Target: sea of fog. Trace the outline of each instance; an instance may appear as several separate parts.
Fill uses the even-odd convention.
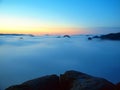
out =
[[[101,77],[102,77],[114,83],[116,83],[120,81],[120,41],[101,40],[97,39],[91,40],[87,40],[87,36],[82,35],[84,36],[73,36],[70,38],[56,38],[56,36],[38,36],[34,37],[26,36],[21,36],[24,38],[20,40],[20,36],[0,36],[0,90],[2,90],[7,87],[11,85],[14,85],[19,84],[25,81],[39,77],[50,74],[59,74],[63,73],[68,70],[75,70],[83,72],[94,76]]]

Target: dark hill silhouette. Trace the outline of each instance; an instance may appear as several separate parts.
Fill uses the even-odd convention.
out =
[[[33,37],[35,35],[29,34],[4,34],[0,33],[0,36],[29,36]]]
[[[115,40],[120,40],[120,32],[116,33],[112,33],[104,35],[101,35],[100,38],[102,39]]]

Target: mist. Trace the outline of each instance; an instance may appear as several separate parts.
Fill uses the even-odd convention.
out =
[[[119,62],[120,64],[120,43],[119,41],[115,41],[105,40],[95,39],[91,41],[87,39],[88,38],[84,35],[73,35],[75,36],[71,36],[71,38],[66,38],[60,37],[62,38],[55,38],[58,36],[39,36],[33,37],[27,36],[23,36],[23,39],[20,39],[20,36],[0,36],[0,72],[1,70],[0,77],[0,86],[2,90],[7,87],[13,85],[19,84],[25,81],[45,75],[52,74],[59,74],[64,72],[67,70],[76,70],[90,74],[94,76],[102,77],[114,83],[117,83],[120,79],[120,73],[119,71],[120,67]]]

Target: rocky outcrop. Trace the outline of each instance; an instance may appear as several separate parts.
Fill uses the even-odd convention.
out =
[[[100,38],[102,39],[115,40],[120,40],[120,32],[118,33],[112,33],[105,35],[101,35]]]
[[[63,74],[59,75],[61,76],[59,77],[56,75],[50,75],[42,77],[35,79],[25,82],[20,85],[18,85],[12,86],[6,89],[7,90],[119,90],[114,88],[116,88],[116,86],[115,85],[108,81],[102,78],[95,77],[81,72],[70,70],[72,71],[68,71]]]
[[[92,38],[90,37],[88,37],[88,40],[92,40]]]
[[[120,90],[120,81],[118,84],[117,82],[116,89],[116,90]]]
[[[6,89],[7,90],[59,90],[59,77],[56,75],[50,75],[46,76],[35,79],[25,82],[20,85],[18,85],[12,86]]]
[[[65,35],[62,37],[67,38],[72,38],[68,35]]]
[[[33,90],[32,87],[25,85],[15,85],[13,86],[12,86],[4,90]]]
[[[99,38],[99,36],[95,35],[97,36],[93,36],[93,38]]]
[[[62,86],[62,90],[114,90],[115,89],[115,85],[108,81],[102,78],[94,77],[80,72],[74,71],[68,71],[66,72],[64,73],[66,74],[61,75],[60,78]]]

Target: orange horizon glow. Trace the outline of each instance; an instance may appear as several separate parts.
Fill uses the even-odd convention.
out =
[[[1,30],[0,28],[0,33],[11,34],[11,33],[14,34],[30,34],[37,35],[50,34],[50,35],[61,34],[61,35],[68,34],[72,35],[77,34],[82,34],[87,33],[79,28],[64,28],[58,27],[60,28],[44,28],[46,27],[42,28],[44,27],[37,29],[33,30],[35,29],[31,30],[33,29],[30,30],[26,29],[22,30],[24,29],[20,30],[15,30],[5,29],[7,30],[3,29]]]
[[[51,35],[58,34],[68,34],[72,35],[73,34],[81,34],[86,33],[85,30],[74,26],[73,24],[73,26],[70,24],[60,24],[57,22],[50,22],[42,20],[41,21],[39,20],[34,19],[30,18],[21,18],[13,17],[3,16],[1,17],[0,18],[0,33],[4,33],[9,34],[13,33],[14,34],[32,34],[36,35],[47,34],[53,34]]]

